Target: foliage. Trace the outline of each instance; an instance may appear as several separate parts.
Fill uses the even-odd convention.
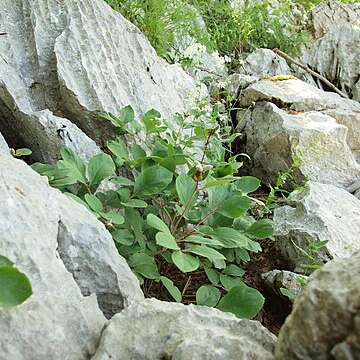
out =
[[[272,221],[267,219],[256,220],[247,214],[255,201],[248,195],[260,186],[260,180],[249,176],[243,177],[235,176],[241,163],[237,161],[237,156],[227,155],[233,141],[239,134],[230,134],[231,127],[219,122],[222,117],[217,108],[212,109],[207,102],[197,108],[185,115],[177,114],[172,122],[165,121],[156,110],[150,110],[138,122],[131,106],[122,109],[118,117],[108,113],[100,113],[101,118],[113,122],[115,134],[121,134],[106,144],[111,155],[101,154],[92,157],[87,166],[76,153],[66,148],[61,151],[62,158],[56,165],[32,164],[33,169],[47,176],[51,185],[58,188],[86,207],[103,222],[111,233],[120,254],[125,257],[142,285],[145,280],[161,283],[168,293],[179,303],[182,299],[182,294],[172,279],[165,275],[173,268],[190,277],[196,269],[205,272],[209,283],[199,287],[196,296],[198,304],[216,306],[225,311],[230,311],[243,318],[251,318],[261,309],[264,299],[258,291],[246,285],[241,278],[244,274],[241,264],[249,259],[249,253],[262,251],[258,240],[271,236],[273,232]],[[102,190],[101,183],[110,180],[115,187],[111,190]],[[70,193],[67,187],[78,183],[77,194]],[[130,172],[134,176],[125,178],[119,174]]]
[[[21,148],[16,150],[11,148],[10,151],[10,152],[13,157],[17,157],[28,156],[32,154],[32,151],[30,149],[26,148]]]
[[[32,289],[29,281],[27,277],[16,268],[12,266],[14,265],[7,257],[0,255],[0,305],[11,307],[15,306],[20,304],[30,297],[32,293]]]

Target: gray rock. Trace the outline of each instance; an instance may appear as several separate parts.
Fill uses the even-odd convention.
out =
[[[262,274],[261,276],[267,286],[271,289],[278,294],[281,294],[280,288],[284,288],[288,290],[295,296],[299,294],[303,287],[306,282],[307,277],[296,273],[284,270],[273,270]]]
[[[360,41],[360,30],[359,26],[355,27],[349,25],[335,28],[319,39],[310,47],[303,56],[302,61],[307,63],[310,67],[335,85],[344,93],[354,100],[360,101],[360,97],[357,88],[359,85],[360,64],[359,60],[360,54],[360,49],[358,45]],[[360,20],[360,3],[359,5],[358,18]]]
[[[316,39],[323,37],[328,32],[345,25],[358,25],[360,16],[360,3],[346,4],[336,1],[324,1],[310,11],[308,15],[307,27]]]
[[[84,154],[89,151],[89,137],[101,145],[110,135],[110,123],[98,120],[98,111],[107,111],[116,113],[125,105],[132,105],[139,116],[151,108],[156,108],[165,116],[170,116],[191,106],[198,93],[193,80],[180,67],[170,65],[156,55],[155,51],[137,28],[126,20],[102,0],[92,0],[60,2],[56,0],[25,0],[21,2],[1,0],[0,29],[8,34],[1,36],[0,47],[0,129],[8,140],[10,146],[17,147],[17,142],[34,150],[34,159],[41,160],[39,148],[50,158],[55,159],[58,155],[58,148],[63,146],[64,139],[59,139],[53,130],[62,123],[66,125],[66,132],[72,140],[77,142],[74,147]],[[52,123],[51,134],[43,133],[48,121]],[[69,120],[77,125],[81,130],[70,127]],[[38,138],[42,143],[38,149]]]
[[[312,180],[336,185],[340,187],[347,187],[360,177],[360,166],[355,160],[346,142],[348,130],[345,126],[337,124],[335,120],[329,116],[314,111],[304,112],[287,111],[279,109],[276,105],[265,102],[255,104],[254,109],[247,114],[245,130],[246,136],[246,152],[252,159],[250,171],[254,175],[260,178],[266,185],[275,183],[279,172],[287,172],[292,163],[292,159],[296,157],[300,159],[301,163],[294,173],[295,181],[300,184],[306,177]]]
[[[97,351],[92,360],[119,359],[163,359],[184,360],[191,359],[195,360],[246,359],[273,359],[273,351],[276,337],[256,321],[237,319],[234,315],[210,308],[191,305],[187,306],[180,304],[163,302],[153,299],[149,299],[137,305],[129,307],[121,313],[114,316],[110,323],[103,332],[101,341]]]
[[[311,360],[315,359],[319,360],[332,359],[339,360],[360,358],[360,312],[359,308],[360,300],[360,252],[347,259],[332,261],[312,274],[307,285],[296,299],[292,312],[281,329],[276,347],[275,354],[275,359]]]
[[[28,276],[33,288],[33,295],[21,305],[15,308],[2,308],[0,314],[0,359],[8,360],[35,359],[85,359],[94,353],[102,329],[106,321],[103,313],[108,317],[129,304],[142,300],[143,296],[137,280],[123,258],[119,256],[110,235],[96,218],[84,208],[56,190],[49,187],[45,178],[38,175],[22,161],[0,154],[0,239],[0,253],[13,261],[18,268]]]
[[[257,101],[270,101],[281,107],[285,107],[295,111],[306,111],[315,110],[317,111],[331,109],[342,109],[350,111],[360,111],[360,105],[358,102],[342,98],[337,94],[323,91],[300,80],[295,79],[275,81],[267,80],[262,80],[252,84],[241,92],[240,103],[243,106],[248,106]]]
[[[7,144],[4,138],[0,132],[0,151],[1,153],[5,153],[9,152],[9,149]]]
[[[304,264],[311,265],[311,261],[305,256],[300,249],[307,251],[314,259],[314,264],[321,264],[333,258],[347,258],[360,249],[359,235],[360,231],[360,201],[345,190],[332,185],[309,182],[304,191],[294,191],[290,197],[292,206],[286,206],[275,209],[274,214],[275,235],[277,245],[283,254],[291,263],[295,272],[305,272]],[[309,243],[328,240],[326,246],[317,252],[309,252]]]
[[[251,84],[257,81],[258,79],[257,77],[248,75],[238,74],[232,74],[226,78],[225,83],[226,84],[225,89],[229,92],[233,99],[235,99],[239,96],[240,92]]]
[[[263,77],[269,77],[277,75],[283,75],[287,74],[290,75],[293,73],[285,60],[281,57],[269,49],[260,48],[251,53],[245,60],[242,70],[246,72],[247,75],[255,76],[260,78]]]

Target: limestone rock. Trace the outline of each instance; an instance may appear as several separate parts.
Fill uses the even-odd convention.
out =
[[[256,104],[247,116],[245,129],[246,137],[246,152],[252,159],[250,172],[258,177],[266,184],[274,184],[279,172],[287,172],[292,163],[294,157],[300,158],[301,163],[294,173],[295,179],[299,184],[306,177],[312,180],[336,185],[340,187],[346,187],[360,177],[360,166],[355,160],[346,142],[348,130],[345,126],[337,124],[333,118],[318,112],[311,111],[305,112],[287,111],[279,109],[276,105],[265,102]]]
[[[242,90],[258,80],[258,78],[254,76],[239,74],[236,73],[231,75],[226,78],[225,83],[225,89],[229,92],[233,99],[237,99]]]
[[[127,265],[124,259],[119,256],[110,235],[99,221],[84,208],[48,185],[46,179],[38,175],[23,162],[6,155],[0,154],[0,239],[0,253],[14,262],[16,267],[28,276],[33,288],[33,295],[21,305],[15,308],[2,308],[0,314],[0,360],[43,359],[85,359],[94,353],[102,329],[106,321],[103,313],[109,316],[131,303],[141,301],[143,297],[137,280]]]
[[[314,8],[309,12],[308,17],[307,27],[309,31],[313,34],[316,39],[323,37],[327,33],[339,27],[346,25],[359,25],[360,13],[360,3],[349,4],[345,4],[337,1],[324,1]]]
[[[9,149],[7,144],[4,138],[0,132],[0,151],[1,153],[5,153],[9,151]]]
[[[321,264],[333,258],[348,258],[360,249],[359,235],[360,231],[360,201],[345,190],[332,185],[309,182],[304,191],[296,191],[291,194],[291,206],[286,206],[275,209],[274,214],[274,219],[276,243],[285,258],[289,260],[295,272],[302,272],[306,271],[302,265],[306,264],[311,265],[300,249],[305,250],[313,256],[315,264]],[[308,244],[328,240],[326,246],[317,252],[311,252]]]
[[[302,61],[306,61],[309,66],[332,83],[351,98],[360,102],[360,97],[357,90],[359,85],[360,64],[359,60],[360,54],[360,49],[358,45],[360,41],[360,3],[358,6],[358,26],[345,26],[333,29],[317,41],[304,53]]]
[[[249,55],[245,60],[242,70],[246,72],[247,75],[255,76],[260,78],[263,77],[271,77],[277,75],[291,75],[292,71],[284,59],[271,50],[262,48],[256,50]]]
[[[272,354],[276,337],[256,321],[237,319],[234,315],[210,308],[191,305],[187,306],[180,304],[163,302],[153,299],[149,299],[137,305],[129,307],[121,313],[114,316],[109,324],[103,332],[101,341],[93,360],[118,359],[163,359],[184,360],[191,359],[195,360],[248,359],[274,359]]]
[[[267,80],[263,80],[253,83],[241,92],[240,103],[243,106],[248,106],[257,101],[270,101],[281,107],[285,107],[295,111],[307,111],[314,110],[318,111],[330,109],[344,109],[350,111],[360,111],[360,105],[358,102],[342,98],[337,93],[325,92],[300,80],[294,79],[289,80],[275,81]]]
[[[296,300],[292,312],[281,329],[276,347],[275,354],[275,359],[311,360],[315,359],[319,360],[332,359],[339,360],[360,358],[360,312],[359,308],[360,300],[360,251],[347,259],[332,261],[313,273],[309,278],[308,283]]]
[[[41,146],[41,150],[54,160],[58,154],[58,149],[65,142],[58,138],[55,129],[61,131],[63,123],[72,140],[78,139],[79,143],[74,147],[78,149],[82,138],[88,136],[100,145],[107,139],[110,133],[110,125],[98,119],[98,111],[108,111],[116,114],[124,106],[131,104],[139,116],[151,108],[156,108],[165,116],[171,116],[190,107],[197,93],[194,81],[179,67],[168,64],[157,56],[147,40],[134,25],[130,23],[102,0],[67,1],[49,0],[26,0],[19,2],[8,0],[1,0],[0,29],[8,34],[1,36],[0,47],[0,129],[12,147],[34,147],[34,159],[40,160],[37,142],[38,138],[49,148]],[[51,136],[44,134],[44,123],[39,120],[41,116],[45,122],[53,122]],[[80,152],[86,153],[90,141],[86,140]],[[69,125],[69,121],[77,125],[84,134]]]
[[[261,276],[267,286],[271,289],[278,294],[281,294],[280,288],[284,288],[288,290],[296,296],[299,294],[307,277],[290,271],[282,270],[273,270],[262,274]]]

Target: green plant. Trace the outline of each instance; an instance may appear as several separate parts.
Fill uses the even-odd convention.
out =
[[[241,264],[250,259],[249,253],[261,251],[261,247],[257,240],[271,236],[273,232],[272,221],[267,219],[256,220],[247,214],[255,201],[248,195],[259,187],[261,181],[251,176],[239,177],[235,175],[241,164],[233,154],[225,160],[230,145],[238,134],[230,134],[231,127],[219,123],[221,116],[217,108],[213,109],[205,102],[186,115],[176,114],[174,122],[165,121],[156,110],[150,110],[138,122],[130,105],[122,110],[118,117],[107,113],[100,113],[101,118],[111,121],[118,137],[107,144],[110,155],[106,154],[95,155],[87,165],[70,149],[61,150],[62,159],[55,165],[33,164],[33,169],[47,176],[51,185],[60,189],[94,213],[106,226],[111,233],[120,254],[125,258],[143,286],[149,283],[161,284],[176,301],[182,301],[181,291],[167,274],[179,272],[189,277],[197,270],[201,270],[209,281],[198,288],[196,295],[197,303],[217,307],[225,311],[230,311],[243,318],[253,318],[262,306],[265,300],[258,291],[248,286],[240,279],[244,274]],[[113,190],[101,191],[101,182],[109,180],[114,186]],[[76,195],[66,189],[72,184],[79,184]],[[124,178],[120,173],[132,174]],[[163,298],[167,297],[162,290]]]
[[[28,156],[32,154],[32,151],[30,149],[26,148],[21,148],[16,150],[12,148],[11,147],[10,152],[13,157],[17,157]]]
[[[32,293],[32,289],[29,281],[27,277],[17,269],[13,265],[13,264],[7,257],[0,255],[0,305],[11,307],[15,306],[20,304],[30,297]]]

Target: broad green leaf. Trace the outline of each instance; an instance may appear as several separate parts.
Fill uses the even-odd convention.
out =
[[[226,267],[223,271],[224,274],[233,276],[240,277],[244,275],[245,274],[245,270],[233,264],[231,264],[227,266]]]
[[[220,274],[220,281],[221,283],[227,291],[228,291],[235,286],[246,286],[246,284],[238,277],[231,276],[222,274]]]
[[[255,191],[260,187],[261,181],[258,179],[254,177],[250,176],[244,176],[240,178],[242,179],[237,180],[236,183],[237,188],[241,190],[244,194],[247,194]]]
[[[111,182],[118,184],[122,186],[134,186],[134,181],[131,180],[127,178],[120,176],[119,176],[111,179]]]
[[[172,281],[166,277],[162,276],[160,276],[160,280],[161,282],[175,300],[175,301],[180,303],[182,300],[182,295],[179,289],[174,285],[173,281]]]
[[[124,124],[126,124],[135,120],[135,113],[131,105],[127,105],[127,106],[121,109],[118,116]]]
[[[69,177],[73,177],[80,182],[85,183],[87,182],[86,173],[86,169],[85,165],[83,161],[74,151],[69,148],[64,147],[60,151],[63,160],[61,160],[57,163],[63,164],[65,168],[71,170]]]
[[[215,180],[207,181],[204,187],[205,188],[209,188],[215,186],[227,184],[231,183],[233,181],[232,177],[231,179],[227,179]]]
[[[176,188],[180,201],[183,206],[183,207],[187,206],[188,210],[191,210],[195,203],[198,197],[198,193],[196,190],[196,183],[192,178],[191,176],[184,174],[182,174],[177,177],[176,182]]]
[[[269,219],[262,219],[255,222],[246,230],[246,234],[254,237],[258,239],[264,239],[269,237],[273,235],[274,231],[274,228],[273,221]]]
[[[218,285],[220,280],[220,274],[216,271],[215,270],[210,268],[206,266],[204,266],[204,269],[207,276],[210,281],[213,285]]]
[[[89,210],[91,211],[91,209],[88,204],[79,197],[74,194],[69,192],[65,192],[64,194],[71,198],[80,204],[84,206]]]
[[[102,217],[107,220],[112,222],[113,223],[118,225],[122,225],[125,221],[124,217],[120,214],[115,212],[111,212],[111,211],[109,212],[105,212],[107,213],[102,212],[100,213],[101,217]]]
[[[246,248],[248,243],[248,238],[234,229],[226,227],[219,227],[212,231],[209,235],[213,238],[221,243],[223,247],[228,248],[234,248],[238,247],[242,248]]]
[[[203,257],[207,258],[211,261],[218,260],[223,260],[226,258],[221,253],[212,248],[208,247],[204,245],[198,246],[200,245],[194,245],[184,251],[189,252],[190,252]]]
[[[145,201],[137,199],[131,199],[126,202],[122,202],[121,204],[125,207],[138,208],[145,208],[147,207],[147,203]]]
[[[247,243],[246,250],[248,250],[252,252],[258,252],[262,250],[261,246],[258,242],[248,239]]]
[[[235,194],[236,195],[231,195],[226,199],[224,201],[219,207],[218,212],[223,215],[230,218],[237,218],[245,214],[251,206],[252,204],[252,200],[248,197]]]
[[[15,153],[15,156],[18,157],[24,156],[28,156],[32,154],[32,151],[30,149],[26,148],[19,148],[21,149],[17,149]]]
[[[282,286],[279,290],[282,295],[286,297],[292,302],[294,302],[296,298],[297,295],[292,291],[291,291],[288,289],[283,287]]]
[[[121,202],[126,202],[130,199],[131,193],[129,189],[127,188],[121,188],[116,191],[116,192],[119,196],[121,200]]]
[[[188,254],[186,254],[180,251],[174,251],[172,254],[172,259],[174,263],[181,271],[185,273],[190,272],[195,270],[199,267],[200,263],[199,259]]]
[[[234,314],[239,318],[246,319],[250,319],[256,316],[256,314],[260,311],[264,304],[264,298],[258,290],[251,288],[247,286],[236,286],[231,289],[220,301],[217,307],[219,309],[226,312],[230,312]]]
[[[204,285],[206,286],[202,286],[197,290],[196,295],[196,304],[205,306],[212,307],[216,306],[219,301],[221,297],[221,293],[220,290],[215,287],[211,285]]]
[[[6,257],[2,255],[0,255],[0,266],[9,266],[9,267],[13,266],[13,262],[11,261]]]
[[[134,236],[128,231],[124,229],[118,229],[120,230],[113,231],[111,234],[115,242],[125,245],[132,245],[134,242]]]
[[[211,209],[217,209],[224,201],[230,195],[232,186],[231,184],[225,184],[227,185],[215,186],[214,186],[208,189],[209,203]]]
[[[134,191],[137,195],[151,195],[158,194],[168,186],[171,182],[173,177],[173,173],[166,169],[158,165],[156,165],[144,169],[137,178],[135,182]]]
[[[129,153],[128,148],[124,141],[120,138],[119,137],[115,140],[109,141],[107,144],[108,149],[118,158],[122,159],[127,161],[129,158]]]
[[[114,173],[116,169],[115,170],[115,165],[112,159],[109,155],[105,154],[98,154],[91,158],[88,164],[88,172],[89,180],[91,184],[96,185],[100,184],[102,180],[103,180]]]
[[[131,268],[136,272],[147,278],[152,279],[159,279],[160,277],[155,260],[153,257],[142,253],[137,253],[129,257],[128,263]]]
[[[235,249],[236,259],[237,263],[239,263],[243,261],[246,262],[250,260],[250,257],[248,251],[245,249],[237,248]]]
[[[186,241],[205,245],[216,246],[222,246],[222,243],[212,238],[208,238],[198,235],[190,235],[183,240]]]
[[[15,306],[20,304],[30,297],[32,293],[32,289],[29,281],[27,277],[17,269],[11,266],[0,266],[0,304],[7,306]]]
[[[101,201],[97,198],[97,196],[90,194],[85,194],[85,198],[84,196],[86,202],[89,206],[94,212],[99,213],[103,210],[103,205]]]
[[[224,269],[226,267],[226,263],[225,260],[220,259],[218,260],[214,260],[213,263],[215,268],[218,269]]]
[[[144,237],[142,229],[143,225],[143,219],[139,212],[133,208],[125,208],[125,213],[126,223],[130,225],[134,232],[135,238],[141,248],[141,249],[145,249],[145,237]]]
[[[166,224],[160,219],[156,216],[152,214],[148,214],[147,218],[146,219],[148,225],[152,227],[165,233],[171,234],[170,230]]]
[[[255,219],[251,216],[245,215],[238,218],[234,219],[233,226],[234,229],[242,231],[246,231],[255,221]]]
[[[146,157],[146,153],[145,151],[140,145],[136,144],[132,146],[131,151],[134,160],[135,159],[142,158]]]
[[[158,232],[156,235],[156,244],[163,247],[174,250],[180,250],[180,249],[175,240],[175,239],[170,233],[166,232]]]

